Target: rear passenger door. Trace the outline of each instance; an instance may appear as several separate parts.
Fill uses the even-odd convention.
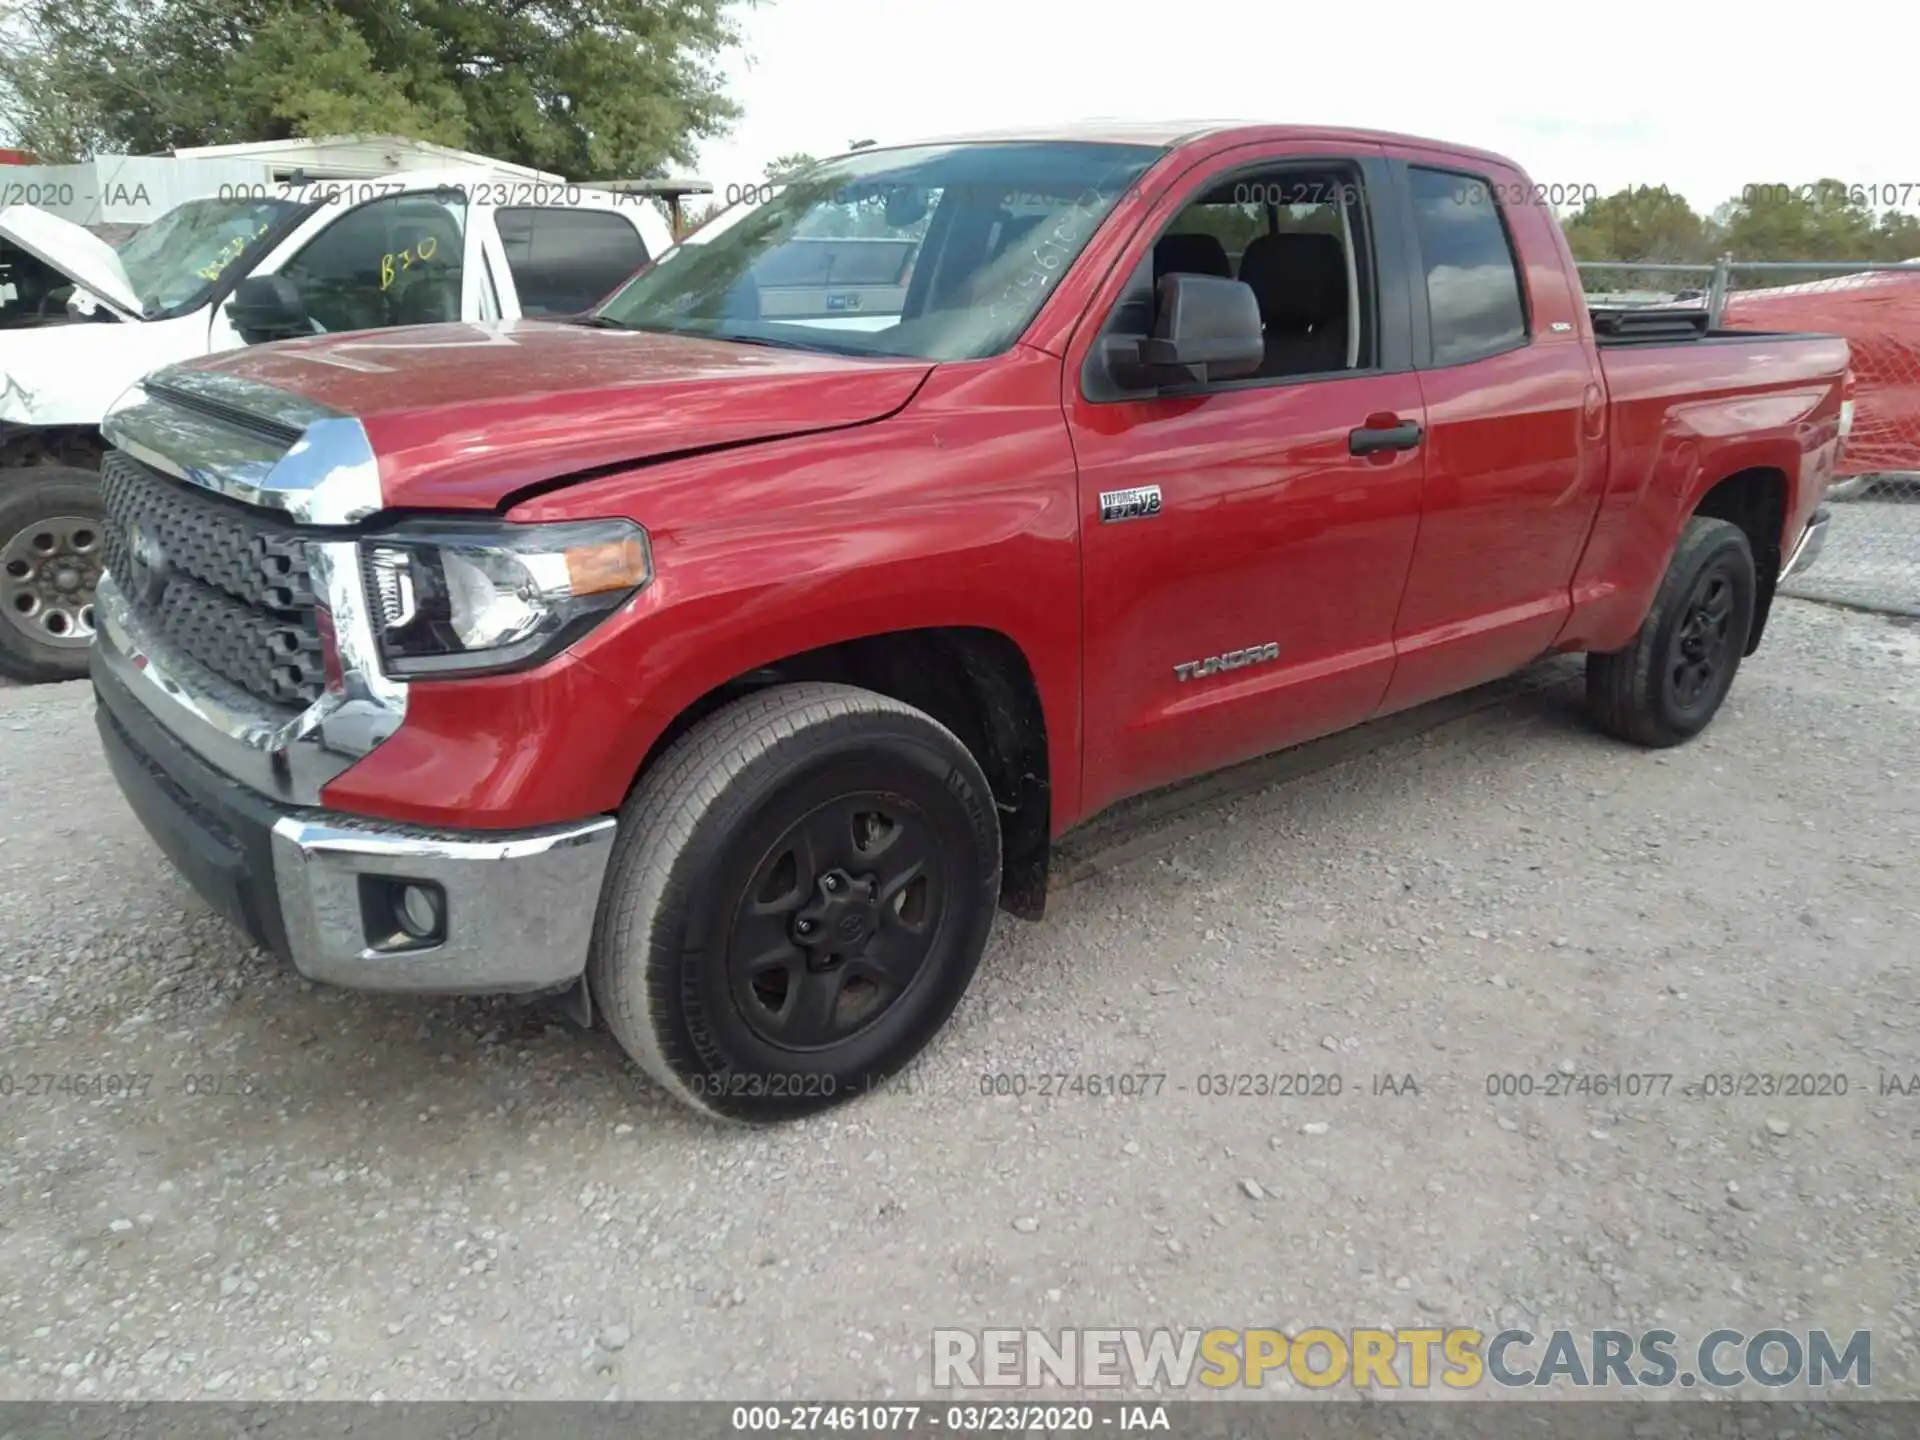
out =
[[[1535,202],[1523,175],[1495,164],[1463,164],[1461,157],[1406,147],[1391,164],[1402,199],[1414,292],[1415,358],[1427,419],[1426,467],[1419,538],[1395,628],[1398,663],[1384,709],[1399,709],[1509,673],[1547,651],[1570,613],[1570,584],[1604,489],[1604,396],[1581,335],[1551,213]]]
[[[1067,354],[1065,405],[1079,469],[1084,601],[1085,779],[1089,807],[1363,721],[1381,701],[1393,668],[1392,624],[1417,532],[1422,470],[1420,388],[1412,371],[1408,277],[1393,259],[1391,186],[1380,149],[1346,143],[1328,149],[1306,144],[1242,146],[1200,163],[1159,200],[1099,293]],[[1173,390],[1132,392],[1115,383],[1102,351],[1152,331],[1158,279],[1172,270],[1241,278],[1255,290],[1265,326],[1266,356],[1258,376]]]
[[[516,206],[494,210],[494,221],[518,314],[529,316],[576,314],[591,307],[652,259],[634,223],[616,211],[579,208]]]

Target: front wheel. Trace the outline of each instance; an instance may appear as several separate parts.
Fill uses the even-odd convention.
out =
[[[1704,730],[1725,700],[1745,651],[1754,616],[1757,590],[1754,558],[1745,532],[1724,520],[1696,516],[1687,523],[1647,616],[1631,644],[1619,651],[1587,656],[1587,685],[1590,707],[1602,729],[1623,739],[1655,748],[1679,744]]]
[[[794,1118],[854,1098],[906,1065],[943,1025],[973,976],[997,905],[1000,848],[997,815],[988,784],[967,748],[932,717],[885,696],[841,685],[809,683],[773,687],[717,711],[678,740],[637,786],[624,807],[589,963],[589,984],[612,1032],[629,1054],[673,1096],[711,1114],[752,1123]]]
[[[88,646],[94,636],[94,590],[102,573],[101,533],[104,517],[98,478],[89,471],[63,466],[31,466],[0,469],[0,674],[29,683],[76,679],[87,673]]]

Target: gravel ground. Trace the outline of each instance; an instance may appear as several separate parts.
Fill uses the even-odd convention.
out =
[[[1610,743],[1582,725],[1569,664],[1127,807],[1069,840],[1047,923],[1000,922],[972,994],[918,1070],[888,1093],[774,1133],[708,1127],[638,1078],[603,1033],[584,1036],[538,1005],[357,996],[308,986],[247,947],[173,876],[124,806],[96,754],[85,686],[0,689],[0,1067],[15,1077],[0,1122],[0,1398],[909,1397],[927,1393],[934,1326],[1664,1325],[1695,1341],[1715,1326],[1872,1329],[1875,1396],[1920,1398],[1920,1233],[1915,1226],[1920,1099],[1879,1094],[1879,1072],[1919,1072],[1920,628],[1789,601],[1708,735],[1664,755]],[[1671,1073],[1665,1096],[1490,1099],[1489,1072]],[[982,1096],[982,1075],[1164,1074],[1157,1092],[1134,1098]],[[1843,1073],[1847,1098],[1727,1099],[1685,1093],[1707,1072]],[[1338,1098],[1208,1098],[1202,1074],[1300,1072],[1342,1076]],[[140,1097],[22,1093],[27,1075],[151,1075]]]

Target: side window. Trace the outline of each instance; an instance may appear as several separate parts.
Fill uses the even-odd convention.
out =
[[[388,196],[344,213],[310,242],[280,271],[298,287],[316,329],[329,332],[455,321],[461,317],[466,202],[457,191]]]
[[[1373,259],[1367,233],[1365,200],[1357,170],[1295,167],[1242,173],[1194,196],[1160,236],[1108,322],[1108,334],[1146,334],[1151,328],[1160,280],[1172,272],[1237,279],[1253,289],[1263,324],[1266,357],[1251,382],[1370,369],[1378,363]]]
[[[649,261],[646,248],[634,226],[621,216],[605,211],[533,207],[509,207],[495,211],[496,224],[524,315],[574,314],[593,306]]]
[[[1409,173],[1415,228],[1423,263],[1435,365],[1457,364],[1525,344],[1528,332],[1519,274],[1512,245],[1490,186],[1480,177],[1410,166]]]

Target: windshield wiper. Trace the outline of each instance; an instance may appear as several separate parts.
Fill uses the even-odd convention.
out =
[[[595,328],[621,330],[629,330],[633,328],[602,314],[585,314],[583,315],[567,315],[543,317],[555,323],[569,324],[585,328]]]
[[[778,349],[856,357],[879,358],[891,353],[868,348],[833,344],[810,339],[756,336],[688,329],[670,326],[618,322],[603,314],[541,317],[554,322],[580,326],[756,346]]]
[[[726,342],[780,349],[848,356],[874,357],[885,353],[866,348],[831,344],[817,340],[790,339],[718,333],[706,337]]]

